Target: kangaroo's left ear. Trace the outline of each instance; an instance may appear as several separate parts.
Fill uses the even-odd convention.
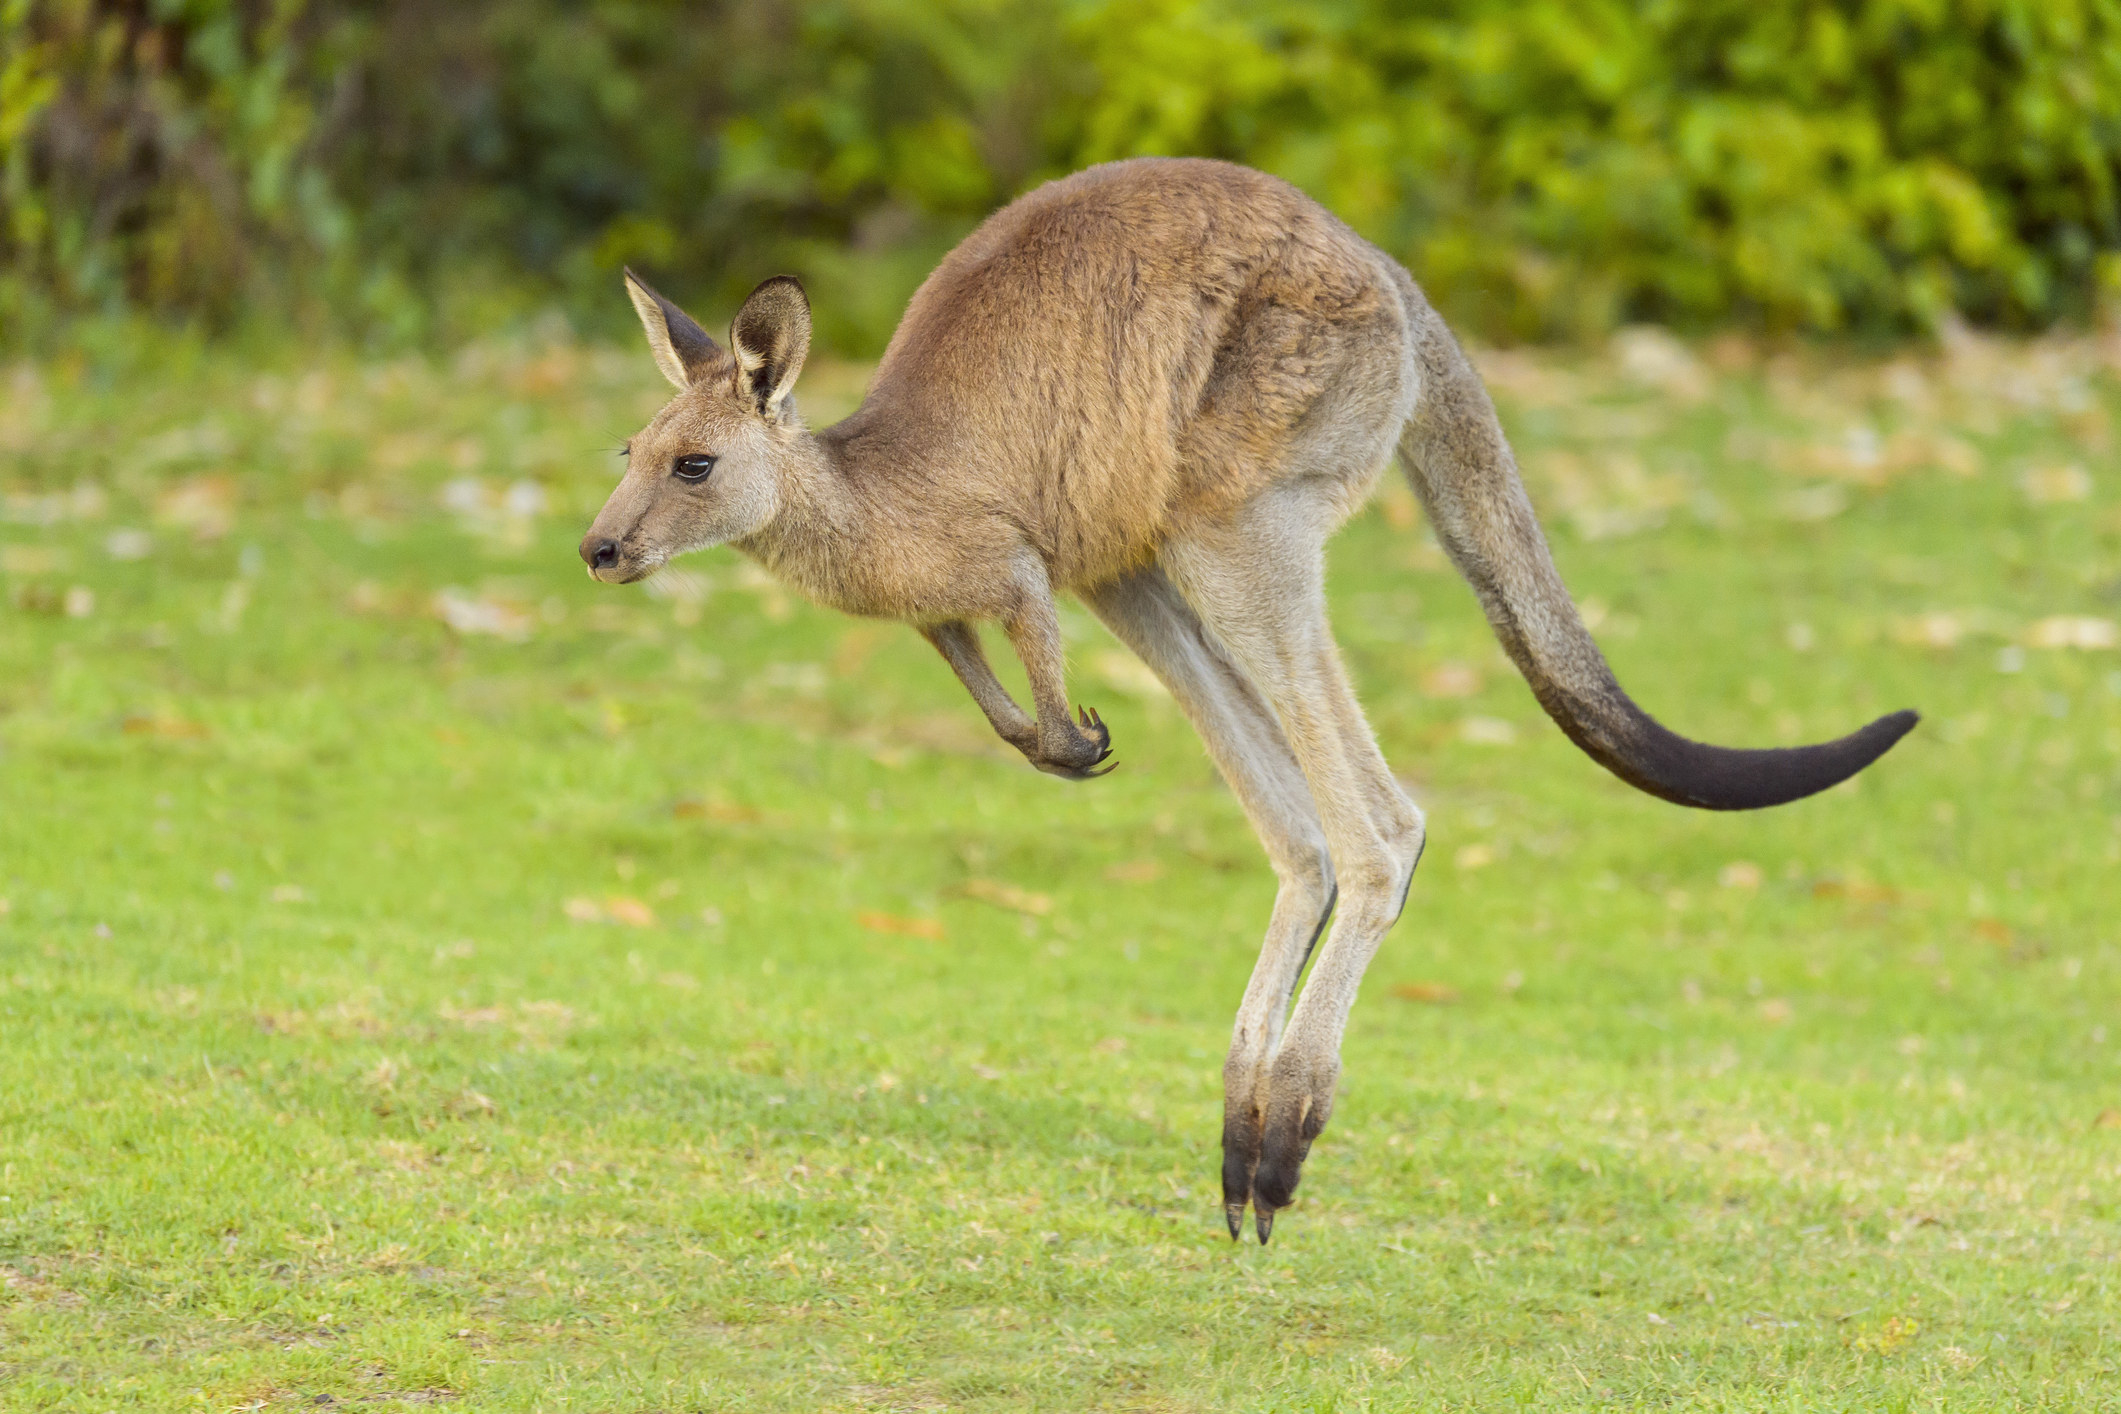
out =
[[[627,293],[640,319],[658,367],[675,387],[682,391],[720,360],[721,350],[696,322],[639,278],[629,267],[623,271]]]
[[[771,277],[753,291],[735,317],[731,331],[731,346],[737,365],[738,387],[764,417],[777,421],[793,408],[788,399],[807,354],[811,331],[810,308],[801,284],[792,276]]]

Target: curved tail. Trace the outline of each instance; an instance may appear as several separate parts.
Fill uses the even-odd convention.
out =
[[[1916,712],[1898,711],[1838,740],[1795,748],[1750,750],[1717,747],[1680,737],[1651,718],[1621,690],[1559,578],[1485,388],[1443,322],[1417,295],[1410,303],[1421,373],[1420,401],[1400,440],[1401,460],[1447,554],[1477,592],[1496,635],[1548,714],[1581,749],[1620,778],[1646,792],[1681,805],[1720,810],[1756,809],[1800,799],[1843,781],[1878,758],[1916,724]]]

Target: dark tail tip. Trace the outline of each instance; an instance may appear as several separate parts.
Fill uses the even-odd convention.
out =
[[[1795,748],[1754,750],[1721,748],[1678,737],[1638,710],[1626,749],[1614,754],[1620,759],[1600,758],[1622,778],[1652,794],[1683,805],[1714,810],[1750,810],[1784,804],[1826,790],[1863,770],[1907,734],[1919,721],[1918,713],[1908,709],[1885,716],[1838,740]]]

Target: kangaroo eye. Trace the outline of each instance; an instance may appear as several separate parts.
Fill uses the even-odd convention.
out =
[[[695,454],[682,456],[676,459],[673,465],[673,474],[679,479],[690,482],[703,481],[710,475],[717,461],[716,456]]]

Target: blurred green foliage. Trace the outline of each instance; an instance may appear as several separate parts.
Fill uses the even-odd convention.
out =
[[[1922,328],[1950,315],[2021,327],[2087,312],[2121,282],[2121,0],[1081,0],[753,0],[700,6],[665,0],[128,0],[0,0],[0,330],[17,336],[79,308],[169,310],[224,324],[258,312],[343,323],[397,339],[459,333],[556,299],[594,317],[624,314],[610,276],[621,261],[647,267],[708,308],[781,268],[811,281],[827,341],[850,352],[874,351],[931,261],[992,207],[1035,182],[1096,160],[1148,152],[1220,155],[1287,175],[1405,260],[1450,314],[1492,338],[1583,336],[1635,318],[1834,330]]]

